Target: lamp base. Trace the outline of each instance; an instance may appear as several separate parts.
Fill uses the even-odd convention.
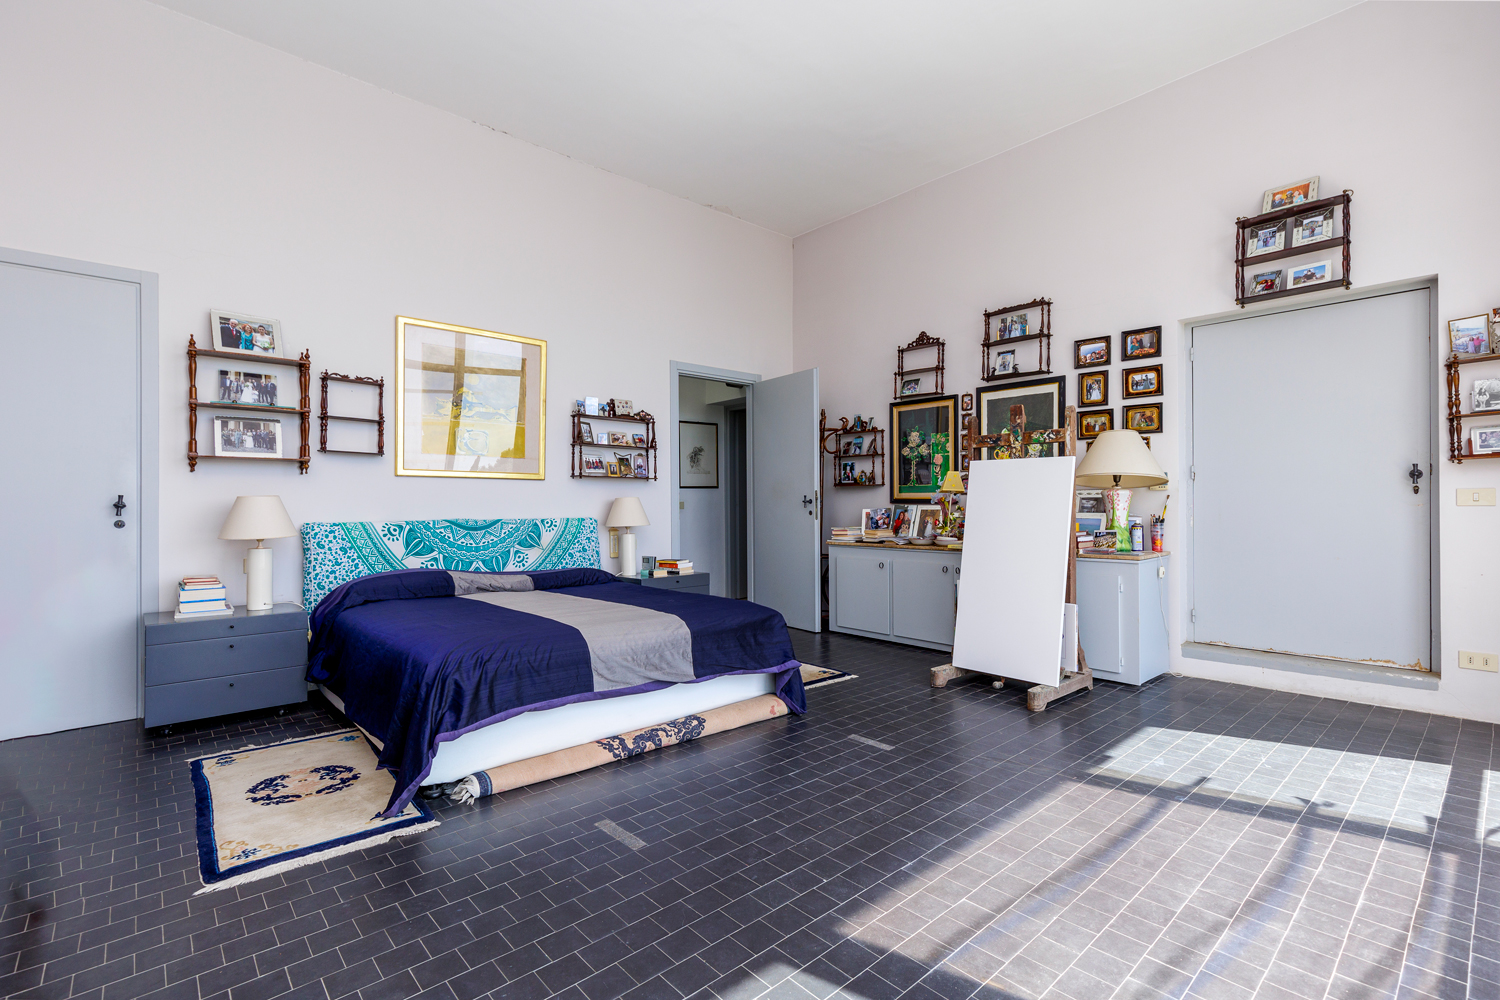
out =
[[[1109,528],[1116,532],[1117,552],[1131,552],[1131,544],[1129,522],[1129,509],[1133,490],[1116,486],[1105,490],[1104,495],[1106,509],[1109,515]]]
[[[248,611],[258,611],[269,610],[273,607],[272,594],[272,549],[258,546],[247,550],[244,567],[247,578],[246,607]]]
[[[635,537],[629,528],[621,528],[618,536],[620,559],[620,576],[639,576],[640,570],[640,562],[637,554]]]

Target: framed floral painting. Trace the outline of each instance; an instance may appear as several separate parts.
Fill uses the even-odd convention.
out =
[[[927,502],[938,492],[947,473],[957,467],[957,397],[952,395],[918,402],[891,404],[891,445],[889,449],[893,502]]]

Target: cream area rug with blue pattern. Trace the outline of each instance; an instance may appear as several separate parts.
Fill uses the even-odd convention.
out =
[[[431,811],[415,800],[396,816],[385,820],[378,815],[390,797],[395,779],[380,769],[368,744],[354,729],[202,757],[191,761],[197,816],[196,830],[203,892],[234,886],[438,826]]]

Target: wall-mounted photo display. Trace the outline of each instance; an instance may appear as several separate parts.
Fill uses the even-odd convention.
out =
[[[1284,208],[1288,208],[1318,199],[1319,176],[1314,176],[1291,184],[1266,190],[1263,195],[1262,214]]]
[[[1291,244],[1294,248],[1331,239],[1335,237],[1334,209],[1330,207],[1294,217],[1291,221]]]
[[[1448,325],[1451,353],[1469,355],[1488,354],[1492,351],[1489,319],[1487,315],[1483,314],[1449,321]]]
[[[223,352],[279,357],[284,356],[282,347],[279,321],[220,310],[211,310],[210,343],[206,349]]]
[[[1103,336],[1075,341],[1075,368],[1079,369],[1109,365],[1111,361],[1111,337]]]
[[[1081,410],[1077,411],[1077,435],[1079,439],[1090,440],[1097,437],[1105,431],[1114,429],[1113,409],[1087,411]]]
[[[1253,227],[1245,232],[1245,258],[1281,251],[1285,248],[1287,225],[1285,220]]]
[[[1049,378],[991,388],[980,388],[978,392],[979,436],[996,435],[1010,426],[1011,408],[1018,405],[1022,407],[1023,417],[1022,433],[1038,430],[1050,430],[1064,426],[1065,415],[1065,376],[1056,376]],[[1053,457],[1061,453],[1059,445],[1045,445],[1040,448],[1040,454]],[[985,458],[994,458],[999,449],[992,448]]]
[[[1120,335],[1122,359],[1126,361],[1160,357],[1162,348],[1162,335],[1160,326],[1123,331]]]
[[[1108,404],[1108,371],[1103,372],[1086,372],[1078,375],[1079,389],[1079,406],[1100,406]]]
[[[1472,386],[1471,395],[1471,411],[1480,412],[1492,410],[1500,410],[1500,379],[1492,378],[1488,379],[1475,379]]]
[[[396,475],[472,478],[545,479],[545,418],[546,342],[539,339],[397,316],[396,435]]]
[[[1288,280],[1290,288],[1298,288],[1314,284],[1325,283],[1329,281],[1332,273],[1332,262],[1327,260],[1317,262],[1294,265],[1288,269]]]
[[[719,447],[717,422],[679,421],[678,446],[679,488],[701,488],[716,489],[719,485]]]
[[[957,468],[957,397],[952,395],[918,402],[891,404],[890,479],[893,502],[928,500],[937,493],[947,472]]]
[[[282,421],[275,419],[245,419],[227,416],[214,416],[214,456],[219,457],[234,457],[256,459],[276,459],[282,457]]]
[[[1123,421],[1126,429],[1135,431],[1142,435],[1158,433],[1162,430],[1162,403],[1154,403],[1123,407]]]
[[[1162,364],[1122,370],[1122,396],[1126,399],[1159,395],[1163,393],[1163,386]]]

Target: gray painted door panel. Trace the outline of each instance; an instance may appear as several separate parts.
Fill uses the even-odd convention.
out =
[[[819,403],[817,369],[813,369],[755,383],[751,386],[752,518],[751,558],[753,563],[751,600],[781,612],[789,626],[815,632],[821,630],[821,555],[819,487]]]

